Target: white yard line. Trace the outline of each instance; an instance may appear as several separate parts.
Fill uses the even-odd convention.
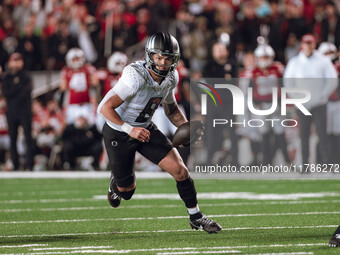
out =
[[[97,253],[106,254],[124,254],[133,252],[135,251],[121,250],[75,250],[77,251],[56,252],[41,252],[29,253],[32,254],[40,255],[55,254],[64,254],[83,253],[88,253],[93,254]],[[174,252],[156,253],[157,255],[160,254],[160,255],[173,254],[221,254],[240,253],[240,251],[234,250],[226,250],[224,251],[194,251],[182,252],[184,251],[178,252]],[[296,252],[294,253],[274,253],[258,254],[261,255],[294,255],[313,254],[313,252]]]
[[[222,250],[220,251],[190,251],[182,252],[184,251],[178,252],[171,252],[157,253],[157,255],[173,255],[190,254],[224,254],[235,253],[239,253],[242,251],[234,250]]]
[[[81,233],[74,233],[54,234],[46,234],[26,235],[1,235],[0,238],[22,238],[41,237],[52,237],[71,236],[82,236],[101,235],[121,234],[130,234],[149,233],[158,233],[177,232],[184,232],[193,231],[190,229],[185,229],[183,230],[163,230],[143,231],[119,231],[105,232],[101,232]]]
[[[183,229],[179,230],[151,230],[129,231],[120,231],[104,232],[82,233],[74,233],[52,234],[48,234],[26,235],[1,235],[0,238],[20,238],[41,237],[49,237],[72,236],[84,236],[97,235],[120,234],[132,234],[155,233],[166,233],[179,232],[183,232],[194,231],[191,229]],[[250,230],[264,230],[287,229],[303,229],[326,228],[334,228],[338,226],[339,225],[325,225],[321,226],[292,226],[270,227],[249,227],[229,228],[225,228],[222,230],[227,231]]]
[[[312,198],[335,197],[340,197],[340,192],[327,192],[305,193],[290,193],[286,194],[266,193],[242,192],[202,192],[198,194],[198,198],[201,199],[211,200],[212,199],[235,199],[258,200],[297,200],[305,198]],[[37,195],[53,195],[57,196],[64,195],[81,194],[84,192],[80,190],[71,190],[67,191],[63,190],[52,190],[48,191],[12,192],[13,193],[5,192],[0,192],[0,197],[17,196],[22,196],[29,197]],[[147,194],[135,194],[133,197],[135,201],[137,199],[142,200],[160,199],[167,200],[180,200],[178,193],[151,193]],[[94,195],[92,199],[97,200],[107,200],[107,195]],[[103,190],[90,190],[94,193],[101,193],[103,194]],[[12,204],[14,200],[4,200],[7,201],[12,201]],[[26,200],[21,199],[22,202]]]
[[[218,247],[219,246],[215,247],[177,247],[161,248],[143,249],[137,249],[119,250],[110,250],[118,253],[137,252],[141,252],[166,251],[174,251],[179,250],[183,251],[194,250],[201,250],[208,249],[206,250],[213,249],[211,250],[218,249],[226,249],[226,247]],[[38,251],[46,250],[48,249],[42,248],[33,248],[29,250]],[[73,248],[74,247],[70,248],[65,247],[64,250],[73,249]],[[246,246],[243,247],[246,248]]]
[[[0,192],[0,197],[15,196],[23,196],[28,197],[26,196],[44,195],[58,195],[56,196],[62,195],[77,194],[81,194],[84,192],[80,190],[60,191],[62,190],[58,191],[57,190],[53,191],[49,190],[50,191],[37,191],[19,192],[21,191],[15,192]]]
[[[211,206],[215,207],[222,206],[233,206],[254,205],[282,205],[289,204],[293,205],[306,204],[316,204],[321,203],[319,204],[332,203],[340,203],[340,200],[316,200],[298,201],[292,200],[294,201],[278,201],[264,202],[266,201],[260,202],[245,202],[223,203],[200,203],[200,206],[210,207]],[[84,210],[94,210],[113,209],[108,206],[99,206],[101,207],[92,206],[90,207],[78,207],[56,208],[37,208],[31,209],[33,208],[11,209],[0,209],[0,213],[5,212],[3,213],[14,212],[20,212],[41,211],[64,211],[71,210],[69,211]],[[139,205],[123,206],[119,207],[125,209],[146,208],[165,208],[184,207],[181,203],[180,205]]]
[[[40,248],[32,248],[31,250],[35,251],[50,250],[71,250],[94,249],[108,249],[115,248],[112,246],[83,246],[79,247],[56,247]]]
[[[40,211],[44,212],[51,211],[73,211],[92,210],[99,210],[108,209],[112,209],[111,207],[107,206],[104,206],[100,207],[82,207],[58,208],[46,208],[32,209],[28,208],[24,209],[4,209],[0,210],[0,213],[5,212],[3,213],[14,212],[21,212]]]
[[[312,198],[335,197],[340,197],[340,193],[336,192],[326,192],[304,193],[289,193],[285,194],[269,193],[240,192],[201,192],[196,196],[200,199],[212,200],[219,199],[235,199],[258,200],[298,200],[304,198]],[[151,200],[155,199],[170,200],[180,200],[178,193],[150,193],[148,194],[135,194],[133,197],[134,200],[140,199],[141,200]],[[104,195],[100,195],[92,197],[101,200],[106,200],[108,196]]]
[[[0,210],[0,213],[4,212],[2,213],[17,212],[27,212],[36,211],[35,209],[31,209],[28,208],[24,209],[4,209]]]
[[[80,253],[107,253],[116,254],[144,252],[180,252],[179,254],[185,254],[185,252],[196,251],[200,251],[200,253],[205,252],[209,252],[214,251],[218,252],[219,250],[228,252],[227,251],[239,249],[265,248],[301,247],[325,246],[328,245],[325,243],[317,243],[313,244],[283,244],[261,245],[227,246],[205,247],[182,247],[164,248],[142,249],[115,250],[89,250],[79,249],[74,251],[72,246],[69,248],[65,247],[66,251],[60,252],[55,251],[47,252],[49,251],[43,252],[35,252],[30,254],[59,254]],[[310,254],[312,253],[300,252],[292,252],[290,253],[275,253],[276,255],[281,254]],[[44,248],[32,248],[31,251],[40,251],[44,250]],[[165,254],[161,253],[159,254]]]
[[[262,245],[258,245],[228,246],[204,247],[175,247],[163,248],[141,249],[136,249],[120,250],[116,250],[114,251],[135,252],[145,252],[154,251],[183,250],[208,250],[229,249],[235,249],[256,248],[279,248],[286,247],[303,247],[322,246],[326,246],[329,244],[325,243],[314,243],[310,244],[276,244]],[[44,250],[49,249],[51,248],[32,248],[29,250]],[[62,249],[71,249],[74,247],[65,247]],[[93,246],[96,247],[98,246]]]
[[[130,251],[126,250],[73,250],[75,251],[69,250],[71,251],[61,252],[40,252],[30,253],[33,254],[60,254],[79,253],[102,253],[115,254],[130,253]],[[220,254],[235,253],[239,253],[242,251],[232,250],[223,250],[219,251],[184,251],[168,253],[156,253],[159,254]],[[140,252],[142,251],[137,251]]]
[[[0,245],[0,249],[3,248],[20,248],[33,247],[37,247],[48,246],[48,244],[25,244],[23,245]]]
[[[119,218],[107,218],[85,219],[71,219],[49,220],[45,220],[23,221],[6,221],[0,222],[0,224],[36,224],[40,223],[44,224],[49,223],[58,223],[79,222],[83,222],[106,221],[125,221],[148,220],[157,220],[180,219],[187,219],[189,216],[161,216],[157,217],[141,217]],[[335,215],[340,214],[340,211],[333,212],[311,212],[289,213],[271,213],[249,214],[230,214],[212,215],[208,216],[214,218],[235,217],[251,217],[284,216],[289,216],[312,215]]]
[[[215,203],[200,203],[200,206],[229,206],[252,205],[278,205],[283,204],[281,205],[292,204],[309,204],[336,203],[340,203],[340,200],[307,200],[303,201],[297,200],[293,200],[291,201],[273,201],[239,202]],[[31,204],[38,203],[55,203],[76,202],[85,202],[83,201],[90,202],[95,201],[99,202],[103,199],[91,198],[72,198],[68,199],[64,199],[52,199],[18,200],[0,200],[0,204],[20,204],[27,203]],[[120,206],[120,208],[126,208],[124,209],[133,208],[151,208],[155,207],[159,208],[178,207],[182,207],[182,204],[169,204],[167,205],[132,205]],[[99,208],[102,209],[102,207]]]
[[[292,252],[288,253],[253,253],[250,255],[309,255],[309,254],[311,255],[315,254],[312,252]]]
[[[24,200],[4,200],[0,201],[0,204],[20,204],[27,203],[31,204],[40,203],[56,203],[75,202],[91,202],[98,201],[98,199],[90,198],[72,198],[68,199],[42,199]]]
[[[244,206],[253,205],[292,205],[309,204],[313,204],[336,203],[340,203],[340,200],[309,200],[301,201],[293,200],[291,201],[270,201],[250,202],[240,202],[220,203],[200,203],[200,206],[240,206],[246,205]]]

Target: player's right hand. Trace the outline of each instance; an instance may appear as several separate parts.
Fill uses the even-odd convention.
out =
[[[150,138],[150,133],[147,129],[140,127],[134,127],[130,133],[129,135],[134,138],[138,140],[143,143],[148,142],[149,142]]]

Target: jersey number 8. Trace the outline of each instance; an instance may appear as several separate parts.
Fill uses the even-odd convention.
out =
[[[158,107],[161,102],[162,98],[163,97],[154,97],[156,98],[151,98],[148,102],[143,110],[139,115],[135,121],[135,122],[142,123],[147,122],[153,115],[155,111]]]

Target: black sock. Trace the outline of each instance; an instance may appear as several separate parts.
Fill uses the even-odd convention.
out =
[[[189,178],[183,181],[177,181],[177,186],[178,192],[181,198],[184,202],[187,208],[192,208],[196,207],[197,203],[197,193],[194,185],[194,181],[193,181],[190,176]]]
[[[203,216],[201,212],[198,212],[198,213],[191,215],[190,216],[190,220],[195,220],[201,218]]]

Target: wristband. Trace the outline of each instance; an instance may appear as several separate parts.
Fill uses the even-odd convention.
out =
[[[133,128],[134,127],[128,124],[129,123],[123,122],[125,123],[121,126],[121,130],[124,132],[128,134],[130,134]]]

